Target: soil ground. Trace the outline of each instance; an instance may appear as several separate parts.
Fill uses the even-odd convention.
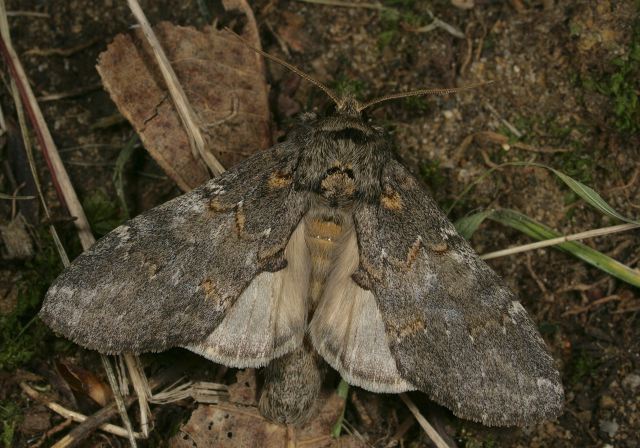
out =
[[[423,87],[449,87],[490,80],[492,84],[450,97],[410,98],[375,108],[369,115],[392,132],[399,158],[425,182],[442,208],[450,207],[468,185],[497,164],[509,161],[534,161],[547,164],[594,188],[623,215],[640,217],[640,109],[637,98],[640,87],[640,5],[633,1],[448,1],[384,0],[385,8],[340,7],[291,1],[261,0],[252,3],[264,48],[340,91],[363,98]],[[520,446],[525,447],[640,447],[640,291],[557,249],[544,249],[494,260],[489,263],[506,279],[536,321],[561,372],[566,392],[566,409],[559,419],[519,429],[488,428],[458,419],[418,394],[412,395],[426,415],[436,420],[460,447]],[[51,131],[97,235],[102,235],[127,217],[113,182],[117,157],[134,134],[102,88],[95,67],[97,56],[118,33],[128,32],[134,20],[123,0],[10,0],[8,11],[23,11],[9,17],[13,42],[26,70]],[[35,317],[47,285],[61,269],[42,215],[27,206],[23,211],[35,242],[33,258],[21,261],[3,259],[0,264],[0,442],[8,446],[29,446],[63,420],[30,400],[20,391],[17,381],[30,371],[52,381],[55,362],[66,360],[101,375],[99,358],[51,334]],[[513,208],[565,234],[612,225],[613,221],[589,207],[548,171],[531,167],[500,167],[457,202],[450,215],[453,220],[490,207]],[[346,410],[346,420],[374,446],[385,446],[409,414],[399,398],[356,391]],[[286,132],[298,113],[310,109],[326,110],[327,102],[320,92],[277,65],[268,64],[275,135]],[[142,148],[137,148],[123,169],[126,201],[131,214],[137,214],[180,193]],[[201,27],[223,13],[216,1],[141,2],[149,20]],[[637,270],[640,257],[637,231],[592,239],[585,243]],[[479,254],[531,241],[513,229],[487,221],[474,235],[471,242]],[[38,154],[37,161],[63,240],[73,256],[80,249],[47,175],[44,162]],[[5,138],[3,152],[2,192],[14,189],[9,172],[18,180],[28,177],[28,167]],[[184,406],[171,406],[159,413],[153,446],[172,433],[185,417]],[[0,99],[5,119],[16,119],[5,66]],[[428,446],[427,438],[415,423],[402,436],[403,446]],[[119,438],[94,435],[85,446],[126,446]],[[431,15],[462,32],[420,29],[433,22]],[[0,202],[0,219],[4,225],[13,217],[10,200]],[[182,351],[159,358],[186,356]],[[63,93],[60,99],[45,97]]]

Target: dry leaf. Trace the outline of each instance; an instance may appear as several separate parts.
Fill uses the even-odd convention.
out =
[[[169,441],[169,448],[191,448],[196,445],[200,448],[234,448],[258,446],[271,447],[282,447],[293,446],[311,448],[364,447],[365,445],[353,436],[343,436],[338,439],[331,438],[331,429],[341,414],[345,401],[335,393],[324,401],[318,415],[304,426],[288,433],[286,426],[273,423],[261,416],[256,406],[256,387],[255,370],[248,369],[237,373],[237,382],[229,387],[230,403],[207,405],[200,405],[192,414],[188,422],[181,427],[179,434]],[[289,440],[289,436],[295,438],[295,443]]]
[[[264,75],[264,65],[260,56],[223,30],[207,27],[202,32],[193,28],[161,23],[154,29],[200,122],[203,133],[207,140],[207,147],[225,167],[230,167],[256,151],[270,146],[271,141],[268,93]],[[104,84],[120,111],[132,124],[141,137],[145,147],[168,175],[186,192],[209,179],[209,174],[192,154],[187,135],[169,96],[150,49],[140,32],[133,35],[119,35],[100,56],[97,68]],[[242,35],[250,40],[258,34],[250,28],[250,19]]]
[[[106,385],[103,381],[92,372],[74,365],[70,363],[59,360],[56,364],[57,369],[61,377],[65,380],[72,391],[77,394],[81,394],[87,396],[100,406],[103,407],[112,400],[112,393],[110,387]]]
[[[6,225],[0,225],[0,238],[3,247],[0,250],[2,254],[2,258],[8,260],[26,260],[32,258],[34,252],[31,238],[26,228],[24,218],[19,214]]]
[[[256,392],[257,388],[256,383],[256,376],[255,369],[246,369],[237,372],[236,377],[236,382],[228,387],[229,399],[230,402],[243,405],[257,406]]]

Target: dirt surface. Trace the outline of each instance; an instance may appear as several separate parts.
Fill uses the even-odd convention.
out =
[[[482,81],[494,83],[455,96],[404,99],[375,107],[368,115],[393,133],[399,158],[424,181],[443,208],[451,206],[468,185],[497,164],[510,161],[537,161],[551,166],[595,188],[609,204],[626,216],[640,217],[640,83],[640,5],[634,1],[441,1],[387,0],[384,8],[340,7],[291,1],[252,1],[264,48],[342,92],[350,92],[362,99],[415,88],[459,86]],[[566,409],[559,419],[519,429],[488,428],[456,418],[418,393],[411,395],[423,413],[461,447],[519,446],[523,447],[640,446],[640,297],[639,290],[553,248],[491,260],[491,265],[509,282],[537,323],[561,371],[566,393]],[[9,17],[13,40],[73,182],[85,206],[95,232],[100,236],[125,219],[179,194],[179,190],[137,143],[132,128],[120,115],[102,87],[95,66],[98,56],[118,33],[127,32],[135,22],[123,0],[11,0],[6,9],[19,12]],[[18,202],[33,242],[32,255],[10,257],[3,246],[0,274],[0,440],[6,446],[50,445],[69,429],[64,427],[43,436],[65,420],[25,397],[18,382],[35,374],[69,406],[90,414],[100,408],[82,393],[63,388],[54,364],[62,359],[102,376],[98,357],[52,335],[34,316],[48,284],[61,268],[41,213],[24,201]],[[589,207],[548,171],[533,167],[513,166],[498,168],[458,201],[450,214],[452,220],[489,207],[513,208],[565,234],[612,225],[614,221]],[[360,434],[372,446],[429,446],[428,440],[398,396],[372,394],[353,387],[346,407],[347,428]],[[282,136],[304,110],[328,111],[329,101],[321,92],[271,61],[267,64],[274,137]],[[141,2],[151,23],[163,21],[201,28],[217,19],[223,25],[234,21],[215,1]],[[13,193],[29,171],[15,133],[2,135],[2,192]],[[586,244],[637,270],[640,256],[637,231],[590,239]],[[473,236],[472,245],[481,253],[531,241],[513,229],[487,222]],[[157,446],[176,432],[193,407],[184,403],[156,408],[156,428],[148,446]],[[80,248],[52,187],[42,157],[35,155],[57,226],[72,257]],[[183,351],[145,357],[151,368],[189,358],[202,378],[221,372]],[[0,98],[5,120],[15,120],[15,108],[8,89],[8,72],[3,64]],[[126,446],[125,440],[95,433],[84,446]],[[15,214],[10,200],[0,201],[0,223],[8,225]],[[435,17],[449,26],[425,30]],[[129,143],[136,145],[127,158],[117,160]],[[232,370],[221,376],[227,382],[235,376]],[[18,194],[30,194],[28,182]],[[125,186],[120,197],[116,185]]]

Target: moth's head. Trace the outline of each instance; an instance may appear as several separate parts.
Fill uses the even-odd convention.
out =
[[[336,101],[336,114],[343,115],[355,117],[360,117],[361,115],[360,102],[356,100],[355,96],[349,95],[345,95],[344,97],[340,98]]]

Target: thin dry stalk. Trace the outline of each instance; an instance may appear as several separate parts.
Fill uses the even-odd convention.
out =
[[[100,354],[101,358],[105,371],[106,371],[108,380],[111,387],[116,405],[124,423],[131,448],[136,448],[137,446],[132,425],[127,412],[127,407],[121,394],[118,387],[118,383],[111,363],[106,355]]]
[[[25,151],[38,196],[42,205],[47,221],[52,222],[51,214],[43,193],[36,167],[35,160],[27,126],[24,110],[21,98],[15,81],[11,78],[11,89],[16,109],[17,116]],[[7,18],[5,12],[5,5],[4,0],[0,0],[0,34],[9,47],[11,47],[11,41]],[[57,232],[54,226],[50,223],[49,228],[52,239],[57,250],[65,267],[70,263],[68,257]],[[5,127],[3,116],[3,128]]]
[[[379,3],[360,3],[350,2],[335,0],[298,0],[298,1],[306,3],[316,4],[328,6],[332,6],[352,8],[358,8],[376,10],[380,11],[393,9],[383,5]]]
[[[88,249],[96,242],[81,204],[72,185],[42,113],[36,100],[23,67],[11,43],[10,33],[4,0],[0,0],[0,49],[7,63],[12,80],[12,84],[20,95],[14,95],[16,102],[16,107],[19,112],[19,119],[22,105],[26,106],[27,112],[38,139],[42,151],[50,171],[53,182],[59,197],[71,215],[75,217],[74,223],[84,251]],[[69,260],[55,229],[52,225],[51,232],[55,243],[64,265],[69,266]],[[121,416],[129,432],[129,438],[135,448],[135,438],[125,407],[119,406],[119,410],[124,412]],[[25,146],[34,179],[38,185],[34,159],[30,149],[29,142]],[[103,359],[109,379],[115,376],[108,361]],[[48,218],[50,217],[41,189],[37,188]],[[112,384],[114,396],[121,402],[122,398],[114,384]],[[26,124],[21,118],[21,128],[24,139],[27,134]]]
[[[49,409],[65,418],[81,423],[87,420],[89,416],[68,409],[52,401],[48,400],[25,382],[21,382],[20,387],[30,398],[43,404]],[[110,424],[102,424],[100,429],[111,434],[126,438],[128,434],[127,430],[118,426]],[[63,437],[55,446],[59,447],[68,446],[67,444],[59,445],[64,439]],[[135,437],[140,438],[144,436],[140,433],[134,433]]]
[[[139,401],[140,421],[141,432],[147,437],[148,437],[150,429],[149,418],[151,411],[149,407],[148,397],[151,396],[151,391],[145,374],[138,357],[131,354],[124,354],[124,360],[127,367],[132,384]]]
[[[4,0],[0,4],[0,27],[2,34],[0,41],[0,49],[5,59],[12,78],[16,85],[23,103],[31,122],[52,175],[52,179],[60,197],[72,216],[76,217],[74,222],[84,249],[90,247],[95,241],[85,214],[82,208],[63,164],[39,106],[36,100],[23,67],[11,44]]]
[[[143,32],[156,58],[157,63],[185,129],[188,135],[193,155],[198,160],[202,160],[212,173],[216,176],[220,174],[226,170],[211,152],[207,151],[205,140],[202,134],[197,116],[190,104],[182,87],[162,47],[137,0],[128,0],[128,4],[131,11],[140,25]]]
[[[217,404],[228,398],[227,386],[223,384],[207,382],[189,382],[183,384],[170,386],[163,391],[153,394],[149,399],[150,402],[158,404],[164,404],[178,401],[189,398],[199,403]]]
[[[450,448],[450,447],[430,423],[426,419],[420,412],[412,401],[406,393],[401,393],[400,397],[408,408],[412,413],[429,438],[433,441],[437,448]]]
[[[486,260],[511,255],[524,252],[568,242],[621,232],[636,229],[640,227],[640,225],[629,223],[591,230],[574,234],[536,242],[484,254],[479,258]]]

